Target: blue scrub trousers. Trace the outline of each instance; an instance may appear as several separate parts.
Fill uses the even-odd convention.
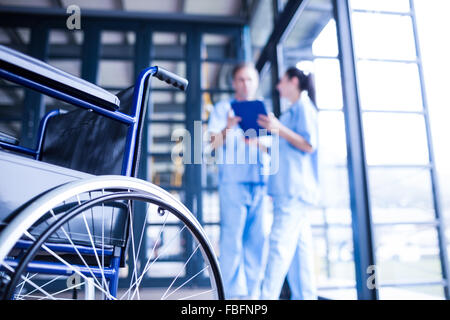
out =
[[[219,187],[221,221],[220,244],[220,255],[219,259],[226,298],[238,298],[257,299],[260,294],[260,289],[267,253],[267,236],[268,232],[264,212],[264,198],[266,189],[265,185],[250,183],[221,183]]]
[[[291,300],[313,300],[317,299],[314,268],[314,261],[312,235],[308,215],[310,210],[310,206],[299,199],[282,196],[273,197],[274,212],[272,228],[269,238],[269,250],[264,278],[262,286],[261,299],[266,300],[273,300],[278,299],[281,291],[284,280],[287,274],[288,281],[291,291]]]

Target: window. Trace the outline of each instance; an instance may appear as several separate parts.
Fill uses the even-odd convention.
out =
[[[352,25],[358,84],[368,174],[371,210],[374,227],[375,254],[379,288],[379,298],[384,299],[411,299],[442,298],[444,294],[442,283],[442,262],[439,255],[443,247],[439,240],[439,216],[435,202],[439,198],[432,172],[434,164],[429,136],[430,124],[427,114],[428,109],[422,88],[424,81],[421,71],[420,50],[416,50],[414,11],[409,5],[414,1],[374,1],[352,0]]]

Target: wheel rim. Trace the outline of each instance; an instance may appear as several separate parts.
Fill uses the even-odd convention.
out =
[[[161,210],[165,210],[165,218],[158,232],[158,236],[162,235],[169,226],[173,228],[177,223],[170,221],[169,217],[178,219],[178,229],[165,248],[170,251],[170,244],[176,239],[183,239],[187,245],[192,245],[189,256],[185,256],[185,262],[174,274],[173,279],[168,287],[162,291],[161,299],[177,298],[182,290],[193,283],[201,283],[200,278],[209,278],[210,289],[206,291],[199,289],[194,296],[184,298],[203,298],[199,293],[203,293],[205,297],[223,299],[223,292],[218,265],[204,232],[192,215],[182,211],[186,209],[172,198],[168,204],[168,193],[161,192],[156,196],[146,192],[129,190],[117,190],[117,183],[114,183],[116,190],[112,193],[107,189],[101,189],[102,195],[86,200],[77,200],[78,204],[55,221],[47,224],[46,229],[40,228],[39,238],[28,231],[23,234],[35,243],[33,247],[28,248],[27,254],[21,257],[22,264],[12,266],[7,258],[3,262],[3,267],[12,274],[12,268],[17,272],[10,282],[5,297],[11,296],[13,292],[19,290],[18,298],[32,297],[32,293],[38,293],[41,298],[53,298],[52,294],[32,281],[32,277],[36,276],[30,272],[33,261],[33,255],[39,251],[44,251],[57,259],[54,252],[47,244],[55,234],[66,238],[74,248],[79,245],[74,241],[69,241],[72,235],[68,229],[70,222],[77,217],[81,217],[86,227],[86,232],[93,248],[89,259],[96,261],[99,270],[105,270],[105,242],[97,255],[98,240],[94,234],[90,234],[87,212],[93,213],[92,208],[104,210],[106,204],[127,201],[128,208],[136,208],[138,203],[146,205],[144,221],[148,221],[149,217]],[[128,270],[129,287],[111,295],[110,285],[112,280],[102,273],[98,275],[98,270],[94,272],[94,268],[87,268],[92,262],[83,261],[83,254],[76,252],[81,263],[81,267],[87,267],[78,272],[79,264],[67,268],[72,271],[71,276],[78,276],[86,282],[90,279],[94,281],[93,286],[103,298],[114,299],[134,299],[145,298],[140,295],[139,289],[150,272],[150,268],[164,255],[162,250],[155,256],[158,241],[155,242],[151,251],[144,260],[138,259],[142,253],[144,232],[147,228],[145,223],[137,228],[133,224],[133,209],[127,211],[130,218],[127,228],[129,234],[128,247],[128,254],[131,258],[131,266]],[[198,272],[190,274],[191,278],[187,279],[187,268],[194,262],[198,262],[199,251],[204,259],[203,265],[197,266]],[[34,215],[36,221],[40,221],[41,226],[45,220],[43,212]],[[23,287],[33,287],[27,291],[27,295],[20,293]],[[48,210],[47,215],[54,216],[54,208]],[[32,213],[26,210],[26,216],[22,219],[27,219]],[[59,262],[64,264],[63,258],[59,255]],[[52,197],[46,194],[45,201]],[[135,233],[138,228],[142,233]],[[102,235],[106,232],[103,226]],[[79,282],[73,286],[81,286]],[[49,280],[43,286],[48,286]],[[186,238],[186,234],[193,238]],[[94,192],[91,188],[90,195]],[[64,190],[69,187],[64,186]],[[56,189],[55,194],[59,194]],[[68,221],[63,220],[62,216]]]

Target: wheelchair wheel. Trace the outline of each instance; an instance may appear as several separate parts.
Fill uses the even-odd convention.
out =
[[[0,292],[3,299],[106,299],[114,300],[128,299],[224,299],[219,267],[211,246],[202,227],[186,207],[169,193],[154,185],[138,179],[119,176],[100,176],[66,184],[44,193],[19,209],[0,235]],[[161,284],[167,285],[162,289]]]

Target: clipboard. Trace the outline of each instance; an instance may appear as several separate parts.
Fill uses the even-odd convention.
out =
[[[253,100],[251,101],[235,101],[230,104],[234,112],[234,114],[242,119],[239,123],[241,128],[245,133],[249,129],[254,129],[257,135],[260,136],[260,129],[265,129],[258,125],[257,121],[259,114],[268,115],[263,101],[259,100]],[[271,134],[268,131],[267,134]]]

